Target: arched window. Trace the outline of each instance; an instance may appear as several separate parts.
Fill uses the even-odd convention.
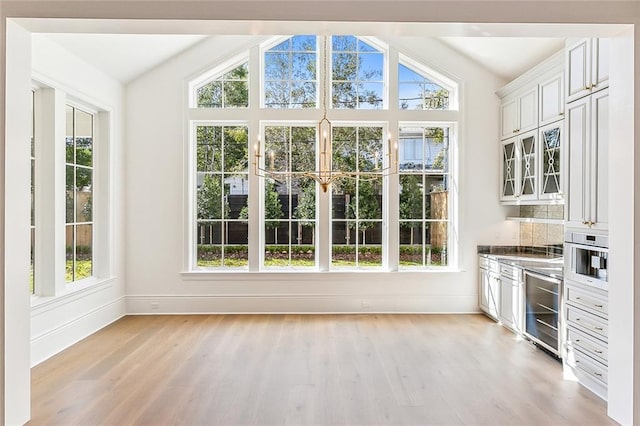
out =
[[[449,191],[455,178],[455,152],[458,97],[457,83],[377,39],[347,35],[299,35],[273,38],[193,79],[190,86],[189,216],[188,271],[247,270],[251,272],[300,270],[305,271],[430,269],[450,266],[455,258],[451,214],[456,198]],[[353,177],[334,180],[326,194],[317,182],[303,172],[318,173],[324,152],[330,152],[333,170],[353,173]],[[325,143],[318,126],[325,113],[331,124],[331,140]],[[392,159],[398,164],[398,173],[387,176],[366,174],[390,167]],[[255,173],[259,168],[282,175]],[[398,79],[390,83],[389,74]]]

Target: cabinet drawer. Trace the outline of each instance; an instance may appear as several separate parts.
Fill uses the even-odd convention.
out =
[[[608,325],[606,320],[581,310],[568,305],[567,310],[567,320],[569,324],[576,327],[580,330],[586,331],[590,334],[594,334],[595,337],[601,338],[606,341],[608,337]]]
[[[521,281],[522,279],[522,272],[520,268],[511,265],[505,264],[500,263],[499,266],[500,274],[516,281]]]
[[[607,367],[604,365],[596,361],[581,353],[576,351],[574,352],[575,358],[575,367],[579,369],[587,374],[593,378],[606,385],[608,381]]]
[[[591,294],[573,286],[567,286],[567,301],[578,306],[586,308],[596,313],[600,313],[607,317],[608,313],[608,304],[607,300]]]
[[[499,271],[499,263],[497,259],[490,258],[483,256],[479,256],[479,267],[488,271],[498,273]]]
[[[567,344],[576,350],[580,351],[587,354],[606,365],[608,364],[608,351],[607,346],[605,343],[589,337],[575,329],[569,327],[567,330]]]

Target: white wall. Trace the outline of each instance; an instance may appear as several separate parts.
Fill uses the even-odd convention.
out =
[[[194,312],[356,312],[360,311],[477,312],[477,294],[476,245],[490,242],[517,244],[518,227],[504,222],[505,212],[498,204],[499,173],[498,100],[494,92],[505,83],[433,39],[416,37],[388,39],[400,51],[458,78],[462,85],[464,123],[460,139],[460,243],[461,271],[428,273],[320,273],[309,276],[305,274],[243,274],[239,280],[231,274],[222,275],[214,280],[189,280],[181,277],[184,247],[183,224],[184,177],[183,161],[185,132],[184,102],[186,78],[261,40],[245,36],[218,36],[206,41],[130,83],[127,88],[126,168],[127,172],[126,204],[127,242],[127,313]],[[151,311],[151,303],[158,303],[158,309]]]
[[[99,283],[91,287],[55,298],[34,298],[31,313],[31,365],[35,365],[124,315],[124,279],[123,212],[120,200],[122,196],[123,158],[122,144],[124,123],[123,104],[124,90],[121,84],[63,49],[58,45],[39,34],[32,34],[32,73],[34,80],[67,93],[67,95],[91,105],[100,110],[110,111],[111,123],[110,149],[113,161],[109,170],[112,195],[110,209],[113,214],[110,258],[112,266],[110,273],[106,274],[103,266]],[[94,247],[94,253],[100,250]],[[100,154],[109,153],[102,150]]]
[[[30,216],[29,181],[30,176],[29,155],[29,143],[30,101],[28,95],[30,86],[29,69],[30,63],[29,32],[12,22],[7,22],[7,60],[17,65],[7,70],[6,81],[7,98],[6,107],[6,137],[7,142],[5,150],[6,160],[3,171],[7,184],[5,195],[10,202],[5,205],[5,242],[4,257],[5,269],[3,278],[7,284],[5,288],[5,315],[4,320],[7,327],[4,342],[7,348],[16,348],[13,351],[6,353],[4,363],[6,381],[4,386],[5,400],[5,424],[22,424],[29,418],[30,406],[28,398],[30,386],[29,355],[29,292],[28,288],[29,276],[29,220]]]

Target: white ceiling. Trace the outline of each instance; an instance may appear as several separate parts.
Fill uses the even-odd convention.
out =
[[[562,49],[564,45],[564,38],[533,38],[511,37],[440,37],[439,39],[457,51],[475,61],[505,80],[510,81],[543,60]]]
[[[207,37],[206,35],[126,34],[48,34],[46,36],[70,52],[119,81],[126,84],[156,66]]]
[[[293,34],[364,34],[374,36],[438,37],[444,43],[509,82],[527,69],[561,49],[565,38],[591,36],[605,37],[613,35],[618,30],[616,26],[586,24],[516,24],[480,23],[472,24],[450,23],[348,22],[306,21],[158,20],[74,19],[47,18],[15,18],[26,28],[36,33],[44,33],[66,49],[123,83],[128,83],[147,71],[205,38],[214,35],[275,35],[280,33]]]
[[[135,34],[51,33],[46,36],[80,58],[119,81],[126,84],[156,66],[204,39],[208,35],[178,34]],[[475,61],[506,81],[510,81],[525,71],[561,49],[564,45],[564,38],[504,37],[439,37],[439,39],[453,49]]]

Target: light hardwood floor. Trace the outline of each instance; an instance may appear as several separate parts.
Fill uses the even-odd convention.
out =
[[[128,316],[32,369],[32,424],[191,425],[391,425],[466,424],[489,425],[596,425],[615,424],[606,417],[606,403],[576,383],[562,380],[561,364],[481,315],[238,315]]]

